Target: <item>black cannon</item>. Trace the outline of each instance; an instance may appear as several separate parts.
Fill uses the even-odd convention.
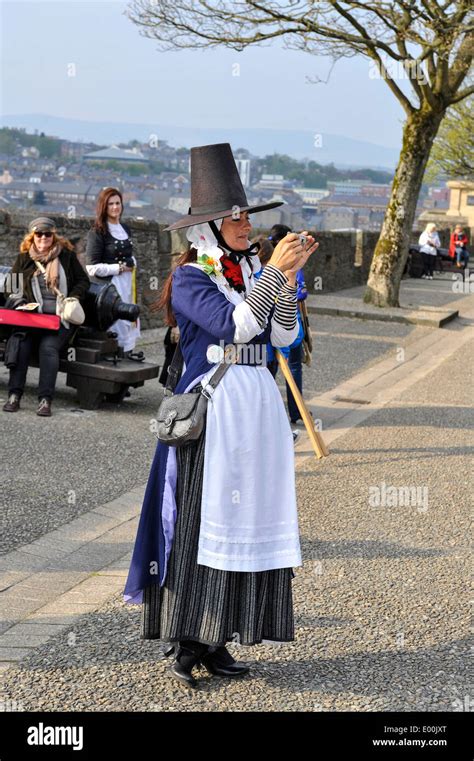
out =
[[[105,332],[117,319],[127,320],[131,322],[135,321],[138,317],[140,313],[140,309],[138,305],[123,302],[120,297],[115,287],[112,283],[102,284],[91,282],[89,289],[82,303],[86,317],[84,325],[90,328]]]
[[[82,302],[85,314],[85,322],[80,326],[72,327],[70,341],[61,354],[60,371],[67,374],[66,384],[77,390],[80,405],[85,409],[96,409],[104,399],[113,402],[122,401],[129,387],[142,387],[145,381],[157,377],[160,369],[159,365],[146,362],[135,362],[124,357],[123,350],[118,345],[115,332],[108,330],[116,320],[121,319],[133,322],[139,317],[140,309],[138,305],[123,302],[113,284],[108,282],[104,283],[91,282],[88,292]],[[14,275],[9,279],[10,267],[0,266],[0,309],[5,308],[7,294],[15,287]],[[3,355],[4,347],[8,337],[15,327],[3,324],[0,328],[0,355]],[[33,357],[32,364],[38,366]]]

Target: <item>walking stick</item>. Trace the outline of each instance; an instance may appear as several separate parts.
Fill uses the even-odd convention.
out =
[[[303,323],[304,333],[304,339],[306,343],[309,355],[311,355],[313,349],[312,338],[309,322],[309,319],[305,300],[298,301],[298,305],[301,317]],[[310,358],[307,364],[310,364],[311,359]]]
[[[325,456],[328,456],[329,452],[320,433],[315,429],[313,420],[310,415],[299,390],[289,368],[286,358],[276,348],[275,350],[279,365],[295,399],[298,409],[303,420],[317,458],[319,459]]]

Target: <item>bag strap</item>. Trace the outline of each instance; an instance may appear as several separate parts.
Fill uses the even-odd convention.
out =
[[[237,350],[233,359],[229,363],[228,359],[228,355],[225,355],[214,374],[213,374],[206,385],[209,386],[214,390],[220,381],[231,365],[238,362],[240,355],[241,346],[237,344]],[[209,398],[209,394],[203,388],[201,393],[202,393]]]
[[[181,350],[180,341],[178,339],[172,361],[168,369],[168,376],[163,395],[168,396],[172,395],[176,386],[182,370],[184,359]]]
[[[176,386],[181,373],[184,360],[182,353],[179,339],[177,343],[173,359],[168,369],[168,379],[165,388],[164,395],[168,396],[172,395]],[[228,353],[219,364],[218,368],[208,381],[207,386],[209,386],[214,390],[231,365],[237,362],[240,357],[240,352],[241,348],[239,344],[234,357],[229,363],[228,358]],[[200,392],[209,398],[209,393],[203,390]]]
[[[37,267],[44,276],[46,272],[44,265],[40,262],[36,260],[34,260]],[[53,290],[56,294],[57,295],[62,297],[63,295],[59,289],[53,286]]]

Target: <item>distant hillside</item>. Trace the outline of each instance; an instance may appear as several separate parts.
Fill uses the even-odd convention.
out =
[[[218,142],[230,142],[234,149],[243,148],[258,156],[274,153],[286,154],[298,159],[307,158],[322,164],[333,163],[340,168],[352,168],[367,167],[393,171],[398,157],[398,149],[391,148],[336,135],[322,134],[321,138],[315,137],[314,131],[304,130],[274,130],[245,128],[239,129],[174,127],[146,124],[91,122],[37,114],[3,115],[0,119],[1,127],[24,127],[29,131],[36,130],[43,131],[47,134],[74,141],[87,141],[108,145],[135,139],[146,142],[152,134],[168,141],[173,147],[186,147]]]

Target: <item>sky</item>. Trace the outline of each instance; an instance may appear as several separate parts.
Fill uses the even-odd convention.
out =
[[[127,122],[199,127],[247,127],[293,129],[309,129],[319,134],[331,133],[395,148],[400,145],[403,111],[384,82],[369,76],[369,62],[363,57],[340,60],[333,69],[330,58],[316,57],[302,52],[285,50],[279,45],[249,48],[241,53],[221,48],[199,51],[157,52],[155,41],[142,37],[137,27],[123,15],[128,3],[112,0],[86,2],[71,0],[0,0],[2,35],[0,107],[2,114],[24,114],[39,113],[81,120]],[[326,80],[329,76],[328,83],[308,84],[307,76]],[[236,63],[240,66],[239,76],[234,76]]]

